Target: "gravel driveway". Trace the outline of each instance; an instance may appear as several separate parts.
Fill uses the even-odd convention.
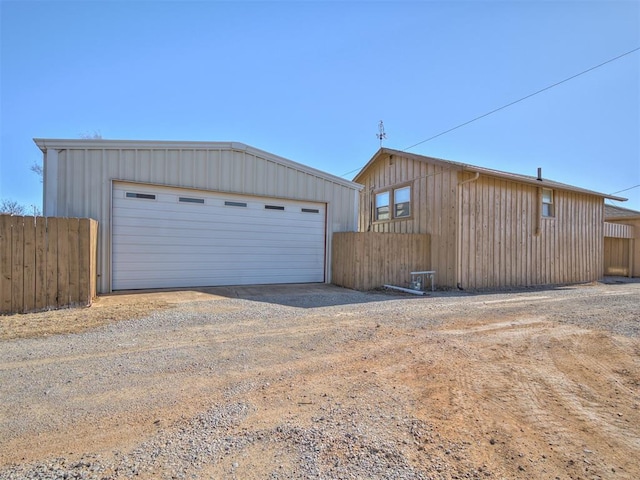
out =
[[[137,319],[114,322],[80,333],[0,341],[0,479],[240,478],[387,478],[391,479],[520,478],[640,478],[640,282],[626,282],[492,293],[437,292],[424,298],[388,292],[356,292],[327,285],[211,289],[196,297],[182,292],[164,293],[187,300],[171,302]]]

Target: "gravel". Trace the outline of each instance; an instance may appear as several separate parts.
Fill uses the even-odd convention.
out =
[[[304,336],[288,338],[291,359],[316,349],[319,354],[375,336],[375,328],[401,325],[414,328],[432,328],[462,317],[472,308],[481,316],[507,316],[528,307],[532,314],[587,329],[598,329],[628,338],[640,337],[638,282],[621,285],[593,285],[492,293],[474,292],[438,292],[423,298],[385,291],[364,293],[332,288],[321,294],[266,295],[182,304],[172,309],[154,312],[144,319],[120,322],[81,334],[10,341],[2,343],[0,378],[0,431],[6,441],[42,428],[63,430],[73,422],[90,422],[119,412],[107,396],[115,388],[125,389],[131,381],[148,386],[147,394],[133,398],[129,410],[143,414],[154,401],[167,409],[180,400],[167,392],[160,401],[154,387],[154,375],[175,375],[191,371],[230,375],[235,371],[254,368],[271,353],[265,331],[292,328],[305,320],[310,328]],[[401,405],[387,398],[384,412],[356,403],[345,405],[329,395],[320,399],[310,424],[301,424],[286,418],[271,428],[242,430],[242,421],[257,408],[253,404],[236,400],[241,393],[269,387],[268,381],[254,375],[228,388],[224,393],[227,403],[213,405],[193,417],[169,424],[156,418],[157,432],[130,450],[84,454],[38,462],[0,467],[0,479],[86,479],[105,480],[137,477],[172,479],[214,478],[207,473],[210,465],[217,465],[226,478],[240,478],[236,472],[243,467],[235,454],[243,450],[268,452],[272,465],[266,478],[279,479],[327,478],[346,479],[368,478],[391,479],[467,479],[496,478],[491,471],[468,464],[461,468],[427,453],[419,459],[409,458],[406,446],[433,444],[445,455],[464,459],[465,443],[450,443],[441,438],[435,427],[410,416]],[[104,392],[105,400],[86,411],[74,396],[80,388],[97,397]],[[51,411],[37,417],[15,413],[29,410],[29,400],[46,398]],[[313,317],[335,319],[336,325],[329,336],[326,330],[313,331]],[[246,336],[243,350],[237,351],[233,337]],[[201,336],[182,337],[182,332],[201,332]],[[58,359],[77,359],[66,362],[64,368],[57,367]],[[13,364],[26,363],[28,368],[8,368]],[[209,302],[216,313],[205,308]]]

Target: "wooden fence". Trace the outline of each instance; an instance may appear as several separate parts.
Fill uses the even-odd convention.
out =
[[[366,232],[362,233],[350,232],[334,233],[332,244],[332,283],[341,286],[358,290],[368,290],[388,284],[405,287],[409,285],[411,278],[410,271],[430,270],[430,236],[426,234],[405,234]]]
[[[0,314],[37,311],[71,306],[90,305],[96,293],[97,221],[90,219],[44,217],[28,217],[0,215]]]

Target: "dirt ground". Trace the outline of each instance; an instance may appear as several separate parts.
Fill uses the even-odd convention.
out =
[[[240,421],[225,427],[225,435],[248,439],[228,450],[219,461],[203,464],[190,478],[303,478],[294,474],[275,476],[274,471],[295,472],[293,453],[276,440],[262,440],[260,435],[281,437],[284,426],[304,428],[320,436],[319,452],[336,465],[346,465],[360,454],[357,440],[347,444],[339,435],[371,438],[369,456],[392,445],[407,465],[427,478],[523,478],[558,479],[640,478],[640,339],[637,334],[640,318],[640,282],[462,296],[442,292],[422,299],[396,294],[383,294],[354,306],[269,310],[261,316],[251,312],[251,305],[237,304],[213,291],[152,292],[101,297],[91,308],[0,317],[0,349],[57,338],[68,343],[68,333],[92,332],[120,321],[141,318],[155,312],[213,316],[227,314],[234,322],[185,324],[180,328],[131,332],[131,344],[118,344],[93,353],[67,353],[49,358],[0,357],[0,380],[14,382],[27,376],[33,382],[45,382],[43,366],[66,365],[67,370],[89,378],[93,357],[131,358],[137,355],[171,355],[172,369],[142,363],[120,373],[126,377],[98,390],[61,389],[61,401],[46,395],[32,395],[28,402],[11,391],[0,416],[0,479],[3,467],[58,458],[78,459],[89,454],[108,459],[133,451],[163,432],[178,429],[213,406],[238,402],[250,406]],[[50,422],[55,401],[69,410],[63,423]],[[19,410],[26,418],[19,428],[8,427]],[[137,472],[138,478],[164,478],[157,471]],[[111,469],[101,478],[121,478]],[[389,474],[378,478],[406,478]]]

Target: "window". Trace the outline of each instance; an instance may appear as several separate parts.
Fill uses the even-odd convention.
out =
[[[410,216],[410,202],[411,190],[409,186],[401,188],[394,190],[394,218],[401,218]]]
[[[302,208],[301,211],[304,213],[319,213],[319,209]]]
[[[411,186],[404,186],[393,190],[380,192],[375,195],[375,221],[385,221],[395,219],[401,219],[411,217]]]
[[[200,198],[184,197],[179,197],[179,202],[186,203],[194,203],[203,204],[205,203],[204,199]]]
[[[274,210],[280,210],[284,211],[285,209],[285,207],[284,206],[272,205],[265,205],[265,209]]]
[[[382,192],[375,195],[375,220],[377,221],[390,219],[390,211],[389,207],[390,205],[389,198],[390,194],[387,190],[387,192]]]
[[[243,202],[227,201],[225,201],[225,206],[243,207],[247,207],[247,203]]]
[[[542,190],[542,217],[554,217],[553,190],[544,188]]]
[[[147,194],[131,192],[127,192],[126,195],[127,198],[131,198],[146,199],[154,200],[156,199],[156,195],[152,194]]]

